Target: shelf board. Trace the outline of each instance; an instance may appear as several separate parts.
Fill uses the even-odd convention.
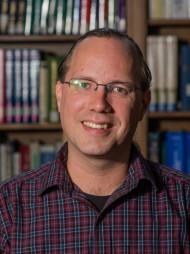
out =
[[[46,124],[1,124],[0,127],[0,131],[52,131],[50,130],[55,131],[53,130],[61,131],[61,125],[58,123],[54,124],[52,123],[48,123]]]
[[[79,37],[79,35],[27,35],[29,36],[23,35],[0,35],[0,40],[1,44],[3,42],[11,43],[16,42],[20,42],[24,43],[29,42],[38,42],[42,43],[47,42],[45,43],[56,42],[71,42],[76,41]]]
[[[184,112],[186,111],[179,112],[181,111],[177,111],[175,112],[149,112],[148,114],[148,118],[151,119],[186,119],[190,118],[190,111],[188,111]]]
[[[159,27],[161,26],[165,27],[170,26],[190,26],[190,19],[151,19],[148,21],[148,25],[151,27],[152,25],[152,27],[159,26]]]

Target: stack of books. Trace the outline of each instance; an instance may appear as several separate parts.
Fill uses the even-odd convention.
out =
[[[27,35],[36,34],[54,34],[59,35],[64,34],[69,35],[82,34],[97,27],[106,27],[115,28],[121,31],[126,31],[126,0],[84,0],[0,0],[0,34],[23,34]]]

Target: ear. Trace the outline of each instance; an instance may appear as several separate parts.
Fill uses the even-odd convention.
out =
[[[141,121],[143,119],[144,115],[146,112],[150,103],[151,99],[151,93],[149,89],[143,93],[142,101],[142,105],[141,116],[139,120]]]
[[[62,85],[60,81],[57,81],[56,86],[56,96],[58,111],[60,112],[61,105],[62,93]]]

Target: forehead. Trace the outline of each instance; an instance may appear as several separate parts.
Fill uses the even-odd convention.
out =
[[[131,68],[132,62],[132,58],[126,45],[123,41],[117,38],[97,37],[88,37],[78,44],[74,50],[71,57],[69,65],[69,69],[76,70],[83,70],[83,68],[87,68],[95,72],[99,72],[100,74],[109,70],[115,72],[129,72]]]

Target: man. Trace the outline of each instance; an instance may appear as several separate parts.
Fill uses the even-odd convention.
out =
[[[98,29],[83,35],[70,51],[59,67],[59,80],[56,85],[57,102],[62,125],[67,141],[57,156],[56,160],[42,166],[39,170],[28,172],[25,176],[20,176],[2,185],[0,191],[0,248],[3,253],[50,253],[85,254],[90,253],[94,254],[149,253],[190,253],[190,182],[189,178],[158,164],[145,160],[133,144],[132,139],[138,123],[142,119],[150,101],[150,88],[151,75],[140,50],[134,41],[129,37],[114,30]]]

